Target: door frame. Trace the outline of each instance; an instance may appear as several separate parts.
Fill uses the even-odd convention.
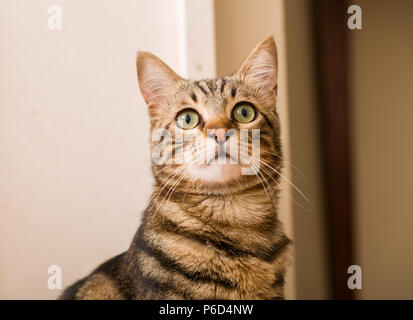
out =
[[[347,271],[349,266],[353,264],[353,211],[351,130],[351,103],[349,95],[349,47],[347,21],[347,9],[349,5],[345,0],[313,0],[316,47],[316,63],[318,70],[319,108],[321,124],[321,138],[324,175],[326,190],[327,222],[328,230],[331,283],[333,299],[354,299],[353,291],[348,288],[347,283],[348,275]]]

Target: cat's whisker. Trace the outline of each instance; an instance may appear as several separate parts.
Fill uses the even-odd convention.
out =
[[[292,171],[296,170],[295,171],[301,176],[298,176],[292,173],[292,177],[305,183],[312,184],[310,180],[306,179],[306,177],[304,173],[296,166],[290,161],[289,161],[275,153],[266,150],[262,150],[262,154],[268,154],[276,157],[280,160],[284,162],[285,164],[293,169]]]
[[[166,188],[167,188],[169,183],[174,180],[176,176],[185,170],[185,167],[178,167],[170,174],[168,176],[165,180],[167,180],[164,184],[153,197],[151,201],[154,201],[155,204],[159,197],[165,189]]]
[[[309,203],[312,204],[311,202],[301,190],[285,176],[277,170],[271,166],[266,162],[264,160],[260,159],[260,162],[266,166],[270,169],[277,173],[277,174],[291,185],[301,196],[305,200]]]
[[[276,200],[275,197],[274,193],[271,186],[262,174],[259,172],[259,168],[253,165],[253,163],[251,163],[250,166],[251,167],[256,171],[257,175],[257,177],[262,185],[267,196],[268,197],[274,201]],[[267,188],[268,187],[271,192],[271,198],[267,191]],[[265,186],[264,183],[266,184]]]
[[[294,203],[307,212],[313,212],[312,209],[307,207],[303,205],[292,196],[290,192],[286,191],[285,191],[288,198],[294,202]],[[280,185],[279,181],[275,180],[273,176],[267,171],[262,167],[260,169],[267,173],[268,176],[275,182],[279,185]],[[307,203],[311,206],[309,207],[313,207],[313,206],[312,202],[307,199]],[[270,169],[271,169],[278,174],[279,176],[278,171],[271,167]],[[259,161],[263,164],[265,165],[267,164],[263,163],[261,159],[256,159]],[[268,168],[268,165],[267,166]]]
[[[161,208],[164,209],[165,207],[168,203],[174,191],[183,179],[187,177],[185,174],[177,180],[167,192],[164,197],[158,209],[155,213]],[[191,164],[196,161],[200,159],[198,158],[203,155],[201,154],[202,155],[195,154],[195,158],[188,164]],[[185,197],[186,195],[186,190],[184,196]],[[181,170],[178,174],[182,172]],[[164,216],[162,214],[163,218],[164,220]],[[175,176],[172,178],[175,178],[176,174]],[[165,198],[166,200],[164,203]],[[182,168],[185,169],[185,167]],[[169,197],[168,195],[169,193]]]
[[[174,191],[179,184],[185,177],[185,175],[183,175],[173,184],[172,188],[168,190],[167,194],[165,196],[164,201],[166,197],[168,197],[164,204],[160,203],[162,204],[160,206],[163,210],[169,202],[170,199]],[[164,219],[164,215],[162,214],[163,219]],[[169,192],[169,197],[168,195]]]
[[[173,191],[181,180],[186,177],[184,175],[179,179],[170,187],[162,200],[160,205],[157,209],[155,213],[156,214],[159,210],[159,209],[163,207],[164,200],[165,200],[167,196],[168,198],[169,199],[165,202],[165,206],[168,203]],[[175,173],[165,184],[160,190],[157,194],[157,196],[155,200],[155,202],[166,187],[167,187],[170,181],[174,180],[177,175],[185,171],[186,167],[182,166],[183,167],[178,167],[178,169],[174,170],[172,174],[170,174],[167,178],[171,176],[174,172]],[[200,157],[195,157],[191,162],[197,161]],[[170,193],[169,198],[168,196]],[[194,155],[197,156],[197,154]]]
[[[268,198],[269,197],[270,199],[270,195],[268,194],[266,186],[265,187],[264,182],[258,174],[257,177],[259,180],[264,189],[265,192]]]
[[[163,197],[160,203],[156,208],[156,209],[151,216],[150,219],[154,220],[156,216],[160,209],[163,208],[163,203],[165,202],[165,198],[166,198],[169,192],[176,183],[176,181],[172,186],[172,187],[168,189],[167,193]],[[159,191],[157,196],[156,199],[152,200],[151,203],[157,203],[159,198],[163,191],[166,187],[166,186],[167,185],[163,186],[161,190]],[[171,178],[172,180],[177,176],[179,175],[181,171],[179,171]]]
[[[182,201],[184,201],[187,193],[189,189],[189,187],[193,181],[193,177],[191,176],[187,182],[185,187],[186,187],[184,192],[184,196]]]
[[[306,211],[308,212],[312,212],[312,210],[308,208],[303,205],[292,196],[291,192],[287,191],[285,191],[288,198],[301,208]],[[262,170],[275,182],[280,186],[280,185],[279,181],[275,180],[271,173],[266,170],[262,167],[261,166],[261,170]],[[311,203],[310,204],[311,206]]]

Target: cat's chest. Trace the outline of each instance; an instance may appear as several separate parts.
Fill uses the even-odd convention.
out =
[[[254,299],[282,299],[283,295],[285,271],[288,265],[288,253],[287,251],[278,258],[271,262],[265,262],[254,259],[240,259],[232,264],[228,262],[228,266],[233,270],[223,270],[221,274],[222,278],[229,280],[227,284],[223,284],[221,280],[210,284],[209,296],[202,293],[200,299]]]
[[[277,221],[273,204],[260,198],[260,194],[253,197],[247,195],[243,197],[208,197],[190,198],[180,202],[173,202],[168,206],[163,208],[155,219],[150,221],[155,231],[151,233],[151,244],[159,250],[167,261],[171,261],[178,267],[169,271],[167,278],[172,279],[195,299],[269,299],[281,295],[283,279],[286,266],[286,252],[283,241],[283,235],[279,222]]]
[[[194,197],[178,203],[177,210],[181,211],[185,216],[197,218],[206,223],[211,224],[217,223],[221,225],[226,224],[229,226],[233,225],[234,227],[244,225],[249,227],[252,223],[259,224],[260,222],[264,223],[270,217],[275,216],[275,206],[274,202],[263,194],[250,194],[249,193],[231,196],[220,196]]]

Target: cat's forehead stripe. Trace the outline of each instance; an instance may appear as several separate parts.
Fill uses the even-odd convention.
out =
[[[237,89],[236,88],[232,88],[231,92],[231,96],[234,97],[235,97],[236,93],[237,93]]]
[[[217,85],[216,80],[206,80],[205,82],[211,93],[215,93],[213,92],[217,89]]]
[[[196,81],[195,83],[198,88],[201,89],[202,92],[206,95],[208,94],[207,90],[206,90],[200,82],[201,81]]]
[[[221,88],[220,89],[221,93],[223,93],[226,83],[226,79],[222,79],[221,82]]]

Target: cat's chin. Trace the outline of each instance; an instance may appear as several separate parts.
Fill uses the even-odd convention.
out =
[[[217,184],[224,184],[238,180],[242,175],[242,166],[238,164],[212,164],[208,165],[202,165],[191,167],[189,170],[191,177],[194,181],[198,180],[202,182]]]

